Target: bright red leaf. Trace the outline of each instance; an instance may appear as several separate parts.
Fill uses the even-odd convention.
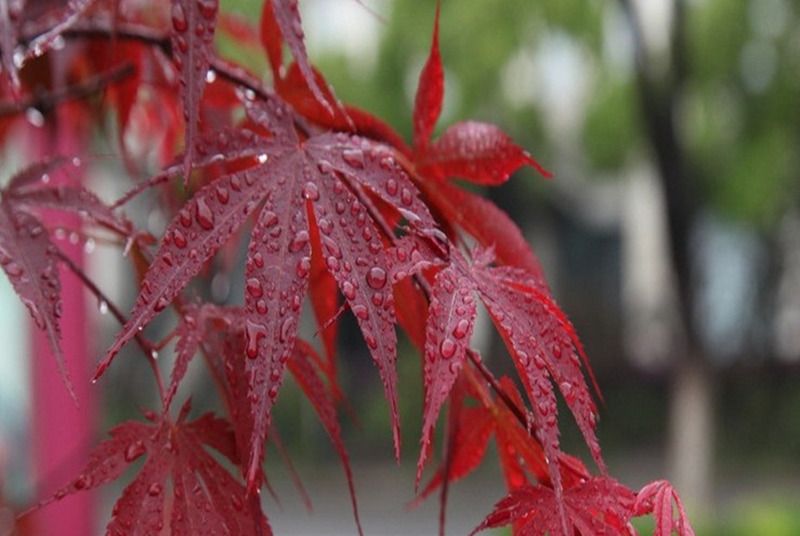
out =
[[[551,487],[540,486],[527,486],[511,492],[508,496],[496,504],[494,511],[472,532],[474,534],[485,529],[513,525],[517,536],[570,536],[575,533],[584,536],[592,536],[600,534],[634,534],[627,526],[633,510],[633,494],[625,487],[608,477],[595,477],[566,490],[563,497],[563,501],[568,521],[568,527],[564,528],[558,513],[559,499]]]
[[[643,487],[636,496],[635,503],[633,508],[635,517],[652,514],[656,522],[654,536],[671,536],[674,532],[681,536],[694,536],[694,531],[690,524],[681,500],[677,493],[672,487],[670,483],[664,480],[658,480]]]
[[[515,144],[507,135],[494,125],[473,121],[465,121],[453,125],[446,129],[444,133],[419,156],[417,162],[422,174],[441,179],[454,177],[462,178],[474,183],[488,185],[498,185],[504,183],[515,170],[524,165],[531,165],[544,176],[549,177],[550,173],[545,170],[525,151]]]

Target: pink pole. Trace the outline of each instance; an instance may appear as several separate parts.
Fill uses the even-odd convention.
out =
[[[95,405],[90,382],[93,351],[88,344],[87,305],[85,292],[80,281],[64,266],[60,267],[63,314],[61,319],[62,349],[79,405],[72,400],[60,375],[46,336],[31,323],[32,343],[32,427],[31,434],[36,491],[38,498],[45,498],[76,477],[85,464],[94,441],[94,428]],[[91,493],[81,492],[46,507],[35,514],[32,519],[35,535],[86,536],[94,533],[92,510],[93,498]],[[34,156],[57,155],[80,155],[86,138],[80,115],[73,107],[60,108],[51,129],[46,126],[33,136]],[[79,266],[84,266],[82,245],[63,240],[56,244]],[[71,228],[80,228],[80,218],[50,214],[45,216],[47,225],[67,225]],[[53,173],[53,180],[65,180],[63,173]],[[73,168],[69,173],[74,176],[81,169]]]

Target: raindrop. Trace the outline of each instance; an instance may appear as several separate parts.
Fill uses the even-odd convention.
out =
[[[260,164],[262,164],[266,163],[268,159],[268,155],[264,153],[257,155],[257,159]]]
[[[96,243],[94,239],[92,238],[88,238],[84,244],[84,252],[87,254],[92,254],[96,247]]]
[[[186,31],[188,27],[185,11],[183,7],[180,3],[174,3],[172,9],[172,14],[171,12],[173,26],[176,31],[181,33]]]
[[[108,303],[104,300],[100,300],[98,304],[98,309],[100,314],[105,316],[108,312],[109,308]]]
[[[191,226],[192,220],[191,214],[187,208],[182,208],[179,212],[179,220],[182,226],[187,228]]]
[[[196,205],[196,219],[201,228],[206,230],[210,230],[214,228],[214,214],[203,198],[198,198]]]
[[[350,166],[357,169],[364,169],[364,157],[363,152],[359,149],[346,149],[342,151],[342,159]]]
[[[351,300],[355,298],[356,294],[356,290],[354,285],[349,281],[345,281],[342,285],[342,292],[346,299]]]
[[[302,230],[296,233],[289,245],[288,248],[291,253],[296,253],[300,251],[308,242],[309,238],[308,231]]]
[[[297,277],[303,278],[307,277],[310,271],[310,259],[307,257],[303,257],[298,263],[296,269],[296,273]]]
[[[397,194],[398,190],[398,185],[396,180],[392,178],[389,178],[386,183],[385,188],[387,192],[390,196],[394,196]]]
[[[265,228],[270,228],[274,226],[278,223],[279,219],[275,212],[269,210],[265,210],[261,215],[261,222]]]
[[[469,327],[469,322],[465,319],[461,319],[453,329],[453,336],[458,339],[463,339],[466,335],[468,331]]]
[[[568,404],[573,404],[576,399],[576,394],[571,383],[566,381],[560,383],[559,387]]]
[[[287,316],[282,323],[279,335],[281,342],[287,342],[290,336],[292,328],[293,328],[294,322],[293,318]]]
[[[44,125],[44,116],[40,111],[33,107],[29,107],[25,112],[25,117],[31,125],[38,128]]]
[[[187,246],[187,240],[184,234],[178,229],[174,229],[172,233],[172,239],[176,247],[182,249]]]
[[[366,278],[368,283],[370,287],[377,290],[381,289],[385,286],[387,279],[387,274],[385,270],[381,268],[376,266],[371,268],[368,273]]]
[[[339,260],[334,256],[328,256],[326,259],[326,264],[329,270],[333,272],[335,272],[339,270],[340,266]]]
[[[266,331],[264,327],[249,320],[247,320],[245,326],[245,332],[247,341],[246,352],[247,357],[254,360],[258,355],[258,340],[266,335]]]
[[[318,200],[320,196],[318,188],[313,182],[307,182],[303,188],[303,197],[308,200],[314,201]]]
[[[259,298],[263,296],[263,288],[261,282],[258,278],[253,277],[246,280],[246,287],[248,294],[254,298]]]
[[[216,73],[213,69],[209,69],[206,73],[206,78],[205,76],[206,83],[210,84],[216,81]]]
[[[169,305],[169,301],[166,296],[162,295],[156,302],[154,306],[154,308],[155,312],[159,312],[163,310]]]
[[[136,459],[140,456],[145,452],[145,447],[142,441],[136,441],[129,445],[124,454],[125,461],[130,463]]]
[[[376,340],[372,335],[366,334],[365,336],[365,340],[367,344],[368,347],[373,350],[377,349],[378,345],[378,344]]]
[[[209,20],[213,20],[217,12],[217,2],[213,0],[198,0],[197,5],[199,9],[202,16]]]
[[[222,204],[227,204],[230,198],[230,194],[228,189],[222,186],[217,186],[216,190],[216,194],[218,201]]]
[[[405,188],[403,188],[400,195],[401,201],[404,205],[408,205],[407,206],[411,204],[413,199],[412,193],[409,189]]]
[[[19,277],[23,272],[22,266],[13,261],[5,265],[4,269],[9,277]]]
[[[160,495],[163,489],[162,485],[158,483],[153,483],[148,489],[148,494],[151,496],[156,496]]]
[[[333,224],[330,220],[326,218],[319,219],[318,225],[320,230],[323,234],[328,235],[332,232],[333,228]]]
[[[455,353],[456,349],[456,345],[454,341],[450,338],[446,338],[441,342],[439,350],[441,355],[443,359],[450,359]]]
[[[358,319],[365,320],[369,317],[368,311],[365,305],[358,304],[352,307],[352,312]]]
[[[65,40],[62,35],[57,35],[52,41],[50,46],[54,50],[62,50],[65,46]]]

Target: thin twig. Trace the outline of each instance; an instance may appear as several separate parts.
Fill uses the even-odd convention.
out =
[[[90,77],[79,83],[61,88],[48,92],[39,93],[16,101],[0,103],[0,118],[7,117],[23,113],[29,109],[35,109],[44,112],[51,110],[57,105],[64,102],[75,100],[81,100],[89,97],[102,90],[107,86],[134,74],[135,70],[134,66],[128,62],[102,73]]]
[[[108,310],[120,324],[124,326],[127,322],[127,318],[122,312],[108,297],[85,273],[75,262],[60,250],[57,250],[57,255],[62,262],[70,269],[96,298],[106,305]],[[135,334],[134,339],[143,351],[153,371],[157,384],[161,400],[163,401],[165,392],[160,370],[153,354],[154,347],[145,339],[139,334]]]

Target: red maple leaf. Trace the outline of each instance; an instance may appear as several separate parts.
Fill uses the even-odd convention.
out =
[[[568,522],[567,528],[563,526],[562,520],[558,514],[561,501],[552,488],[541,485],[523,487],[513,491],[506,497],[496,504],[494,509],[472,533],[474,534],[485,529],[513,525],[515,536],[569,536],[576,534],[591,536],[602,534],[636,534],[629,526],[629,520],[632,514],[634,497],[628,489],[609,477],[594,477],[565,490],[563,496],[563,502]]]
[[[269,413],[282,381],[283,369],[294,345],[302,300],[307,291],[311,265],[310,220],[317,224],[326,265],[355,317],[381,373],[394,424],[395,447],[399,454],[399,437],[395,385],[396,336],[394,330],[395,319],[381,230],[391,228],[373,200],[380,200],[405,219],[416,232],[430,234],[436,225],[410,180],[395,161],[390,150],[367,139],[341,134],[322,134],[301,140],[294,128],[291,111],[276,99],[244,100],[249,119],[272,134],[256,143],[262,150],[246,169],[219,177],[196,193],[167,227],[162,244],[143,282],[131,316],[100,366],[95,377],[101,375],[121,347],[165,308],[200,270],[204,264],[253,213],[257,215],[250,242],[245,272],[246,285],[245,302],[248,364],[254,429],[247,480],[253,484],[260,463],[263,440],[269,425]],[[198,159],[198,164],[227,157],[240,161],[253,146],[231,141],[259,137],[246,129],[220,147],[203,147],[208,160]]]
[[[0,192],[0,265],[8,277],[15,291],[26,306],[37,327],[46,334],[61,374],[70,393],[74,397],[72,387],[61,350],[59,319],[62,315],[60,293],[61,285],[58,271],[59,251],[52,241],[40,215],[41,209],[52,209],[75,213],[124,237],[130,235],[131,229],[129,222],[117,216],[91,192],[79,186],[51,185],[51,175],[58,172],[67,165],[67,158],[55,157],[33,165],[18,172]]]
[[[90,489],[120,479],[128,466],[142,456],[146,458],[137,476],[125,489],[113,508],[112,517],[106,529],[106,534],[132,536],[136,535],[149,536],[160,533],[165,526],[169,526],[171,534],[185,536],[200,534],[241,535],[272,534],[257,501],[253,502],[247,495],[245,487],[218,462],[207,449],[212,448],[237,465],[234,434],[228,422],[208,413],[191,422],[185,421],[191,407],[187,402],[174,422],[163,416],[150,415],[152,423],[128,421],[110,430],[111,438],[101,443],[95,448],[80,475],[36,508],[76,492]]]
[[[677,493],[669,482],[663,480],[659,480],[646,485],[638,492],[633,509],[635,517],[652,514],[656,523],[654,536],[670,536],[675,532],[680,536],[694,536],[694,531],[689,522],[681,500]],[[674,509],[678,511],[676,517]],[[673,501],[675,506],[673,510]]]

